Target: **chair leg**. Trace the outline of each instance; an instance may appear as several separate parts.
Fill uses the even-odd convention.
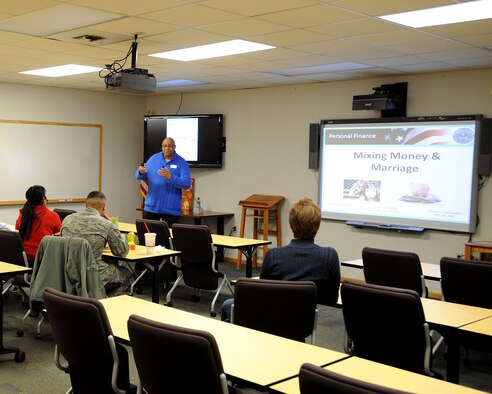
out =
[[[312,333],[310,337],[310,342],[312,345],[316,345],[316,338],[318,319],[318,310],[316,307],[315,313],[313,325],[313,329]]]
[[[201,298],[201,293],[200,289],[196,288],[194,289],[194,293],[191,297],[193,301],[199,302]]]
[[[221,290],[226,283],[232,292],[232,290],[230,287],[230,285],[226,276],[224,274],[224,276],[218,288],[215,293],[214,297],[211,304],[211,309],[210,314],[212,317],[216,317],[215,306],[216,301]]]
[[[229,281],[227,280],[226,284],[231,293],[232,296],[234,296],[234,292],[231,286]]]
[[[135,287],[145,275],[147,273],[147,269],[144,269],[139,276],[135,279],[131,285],[130,290],[130,295],[132,295],[133,297]]]
[[[444,337],[440,336],[439,337],[432,349],[432,354],[434,355],[437,351],[441,345],[444,341]],[[438,333],[434,330],[431,330],[431,337],[433,333]]]
[[[2,295],[3,295],[10,289],[12,285],[11,284],[14,278],[10,278],[4,282],[3,285]]]
[[[31,311],[30,308],[23,317],[21,324],[21,326],[19,330],[17,331],[17,335],[18,337],[22,337],[24,334],[24,326],[25,322],[29,316]]]
[[[180,275],[177,279],[172,287],[169,291],[166,296],[166,301],[164,304],[164,305],[172,307],[173,304],[171,300],[172,294],[175,289],[183,278],[183,276],[181,273]]]
[[[35,338],[36,339],[41,339],[41,326],[43,322],[44,321],[46,316],[44,312],[41,312],[40,315],[41,316],[39,320],[38,320],[36,333]]]

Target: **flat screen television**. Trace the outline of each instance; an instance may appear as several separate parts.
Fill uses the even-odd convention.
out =
[[[419,231],[430,229],[469,233],[474,233],[476,226],[478,191],[478,176],[477,171],[480,134],[481,115],[466,115],[462,116],[439,116],[375,119],[321,120],[319,201],[323,219],[343,220],[352,225]]]
[[[176,152],[186,160],[191,168],[222,168],[222,157],[225,150],[225,141],[223,135],[223,130],[224,116],[221,114],[192,114],[190,115],[150,115],[144,117],[144,161],[154,154],[161,151],[162,140],[167,137],[173,138],[176,144]]]

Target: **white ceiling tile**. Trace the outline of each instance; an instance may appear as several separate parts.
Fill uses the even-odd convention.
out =
[[[492,54],[491,50],[476,48],[467,48],[465,49],[448,51],[432,52],[420,55],[424,58],[440,61],[443,61],[459,59],[475,58],[486,57],[490,57]]]
[[[334,5],[341,8],[373,16],[378,16],[402,12],[447,5],[454,3],[454,1],[448,0],[414,0],[410,1],[380,0],[375,1],[361,0],[342,0],[336,2]]]
[[[201,26],[201,30],[218,34],[222,34],[229,37],[244,38],[261,34],[277,32],[291,30],[291,28],[287,26],[279,24],[251,18],[245,18],[228,22],[219,23],[203,26]]]
[[[190,27],[194,27],[230,21],[242,18],[244,16],[234,13],[227,12],[196,4],[188,4],[186,5],[172,8],[147,14],[140,15],[141,18],[172,24],[177,26]]]
[[[366,0],[147,0],[140,2],[113,0],[20,0],[0,2],[0,81],[5,82],[106,91],[98,75],[85,75],[62,78],[48,78],[25,76],[17,72],[38,68],[73,63],[99,67],[127,56],[135,33],[139,33],[137,66],[155,74],[158,79],[169,80],[180,78],[203,80],[206,84],[181,88],[189,92],[194,91],[251,88],[283,84],[302,83],[431,72],[459,69],[492,67],[492,30],[490,20],[454,24],[421,29],[412,29],[378,19],[378,15],[455,3],[459,0],[370,1]],[[275,49],[253,53],[191,62],[176,62],[147,56],[148,54],[239,38],[274,45]],[[277,70],[355,63],[366,65],[366,69],[319,73],[294,77],[286,77],[276,74]],[[95,35],[102,36],[104,40],[92,41]],[[55,32],[48,38],[43,35],[47,32]],[[131,59],[123,67],[129,68]],[[85,38],[75,40],[78,34]],[[17,33],[26,29],[30,33]]]
[[[249,37],[251,40],[260,42],[266,44],[276,46],[289,46],[301,44],[317,42],[323,41],[334,38],[327,35],[303,29],[292,29],[283,31],[264,34],[253,35]]]
[[[307,28],[310,30],[321,33],[340,38],[344,38],[355,37],[367,34],[385,33],[401,29],[401,26],[379,19],[378,18],[366,18],[341,22],[329,24],[323,24]]]
[[[441,71],[457,69],[459,67],[454,67],[449,64],[445,63],[437,62],[430,62],[426,63],[422,63],[405,65],[396,65],[392,67],[395,71],[396,70],[408,73],[434,72]]]
[[[259,16],[260,19],[289,26],[300,27],[300,28],[350,20],[363,18],[358,14],[336,8],[329,5],[319,4],[315,5],[293,9],[294,10],[281,11],[270,14]]]
[[[130,37],[137,33],[141,37],[150,36],[171,31],[176,29],[175,26],[138,17],[127,17],[91,26],[93,28],[105,32],[130,36]]]
[[[4,14],[12,16],[24,14],[39,10],[48,7],[54,6],[59,4],[59,2],[54,0],[25,0],[21,1],[0,1],[0,14]]]
[[[479,47],[487,47],[492,45],[492,33],[489,33],[485,34],[475,34],[463,36],[459,36],[455,37],[456,41]]]
[[[215,8],[250,16],[256,16],[307,6],[316,4],[317,2],[313,0],[254,0],[242,1],[220,0],[205,0],[201,4]]]
[[[422,57],[416,56],[405,55],[403,56],[389,57],[385,58],[371,59],[367,59],[366,62],[373,65],[383,67],[392,67],[398,65],[398,66],[403,65],[417,64],[422,63],[428,63],[429,60]]]
[[[44,36],[60,32],[94,24],[114,19],[120,18],[121,14],[107,12],[68,4],[60,4],[42,9],[0,21],[0,30],[29,34],[35,36]]]
[[[142,1],[114,0],[72,0],[71,4],[103,10],[110,12],[114,12],[114,10],[118,10],[118,13],[128,15],[134,16],[162,10],[173,7],[184,5],[188,3],[188,1],[178,0],[146,0]]]
[[[178,30],[174,29],[174,30],[166,33],[153,35],[147,39],[150,41],[154,41],[163,43],[172,43],[178,48],[188,47],[208,44],[228,40],[230,37],[224,37],[223,35],[206,32],[194,29],[186,29]]]
[[[404,45],[390,45],[386,47],[386,48],[401,52],[402,53],[420,55],[433,52],[449,50],[456,49],[461,49],[469,47],[468,45],[454,41],[449,40],[437,39],[432,40],[415,42],[408,42]]]
[[[401,29],[390,32],[390,34],[386,33],[380,33],[364,35],[365,36],[352,37],[351,40],[357,42],[369,45],[377,46],[400,45],[422,41],[428,41],[434,38],[432,35],[414,30],[408,29]]]

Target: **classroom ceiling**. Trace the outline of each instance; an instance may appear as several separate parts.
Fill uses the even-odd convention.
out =
[[[125,57],[136,34],[138,34],[138,50],[137,67],[147,69],[161,82],[180,79],[195,81],[199,84],[184,87],[159,88],[156,94],[237,89],[372,77],[403,76],[410,74],[488,67],[492,67],[492,20],[486,20],[423,28],[409,28],[376,18],[381,15],[465,2],[446,0],[159,0],[129,1],[125,0],[0,0],[0,81],[21,84],[62,87],[101,91],[105,90],[104,80],[96,73],[54,78],[18,74],[22,71],[71,63],[100,67]],[[187,62],[174,61],[146,56],[147,54],[224,41],[232,39],[242,39],[273,45],[278,48],[253,53]],[[131,68],[130,58],[124,68]]]

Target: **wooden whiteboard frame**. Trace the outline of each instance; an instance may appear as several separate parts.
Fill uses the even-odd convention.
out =
[[[65,122],[46,122],[40,121],[18,120],[14,120],[0,119],[0,124],[13,124],[26,125],[57,126],[87,128],[93,128],[98,130],[99,136],[98,140],[99,148],[97,155],[98,162],[97,185],[99,191],[101,190],[102,180],[102,125],[98,124],[75,123]],[[75,203],[86,202],[86,197],[58,198],[49,198],[49,189],[47,193],[49,199],[49,203],[71,202]],[[0,206],[13,205],[21,205],[25,203],[25,199],[23,200],[4,201],[0,200]]]

